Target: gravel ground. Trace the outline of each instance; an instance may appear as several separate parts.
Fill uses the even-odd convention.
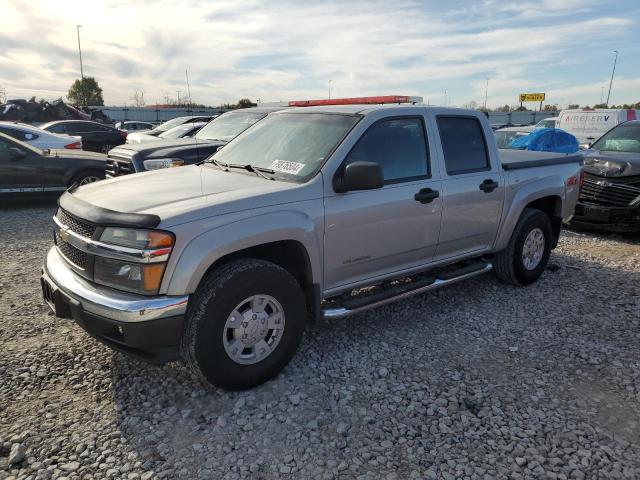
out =
[[[552,267],[530,288],[505,287],[489,275],[344,320],[311,325],[296,357],[280,377],[249,392],[233,393],[203,388],[179,363],[156,368],[125,357],[99,345],[71,322],[53,318],[41,302],[38,281],[41,262],[51,242],[50,221],[52,204],[0,209],[0,479],[52,478],[87,479],[367,478],[371,479],[640,478],[640,239],[567,232],[552,257]]]

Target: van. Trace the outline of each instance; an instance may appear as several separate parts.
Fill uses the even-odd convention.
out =
[[[633,109],[573,109],[571,110],[562,110],[556,120],[556,128],[560,128],[574,135],[578,140],[582,147],[586,148],[592,143],[608,131],[620,123],[630,120],[634,120],[640,118],[640,111]]]

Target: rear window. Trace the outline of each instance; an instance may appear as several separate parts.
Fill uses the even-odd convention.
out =
[[[480,122],[474,117],[458,117],[438,116],[437,120],[447,173],[451,175],[481,171],[490,169],[485,139]]]

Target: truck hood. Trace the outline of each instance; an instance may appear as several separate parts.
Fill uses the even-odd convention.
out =
[[[640,153],[609,151],[587,150],[584,152],[585,158],[585,163],[584,170],[591,174],[606,177],[623,177],[636,176],[640,175]]]
[[[145,213],[157,215],[165,227],[209,216],[219,215],[312,198],[311,194],[302,185],[288,182],[268,180],[253,173],[233,170],[226,172],[210,164],[203,164],[154,171],[114,178],[81,187],[74,192],[74,196],[96,206],[119,212],[130,213]]]
[[[106,162],[107,158],[106,154],[81,150],[61,149],[51,149],[48,155],[44,156],[53,157],[70,158],[80,160],[94,160],[99,161]]]
[[[157,158],[168,158],[183,151],[192,151],[197,145],[218,146],[224,145],[228,142],[222,141],[217,141],[198,139],[197,141],[192,138],[180,138],[182,139],[158,140],[134,144],[126,144],[116,147],[118,151],[127,150],[128,156],[132,156],[137,153],[144,159]],[[114,151],[114,154],[118,153]]]

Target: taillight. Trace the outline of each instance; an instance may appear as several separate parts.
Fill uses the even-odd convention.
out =
[[[123,130],[117,130],[117,133],[124,139],[128,138],[127,137],[128,132]]]
[[[82,142],[74,142],[64,146],[65,149],[82,149]]]
[[[582,188],[584,181],[584,170],[581,169],[580,173],[577,177],[575,176],[568,177],[564,184],[567,186],[571,186],[578,185],[579,189],[583,189]]]

